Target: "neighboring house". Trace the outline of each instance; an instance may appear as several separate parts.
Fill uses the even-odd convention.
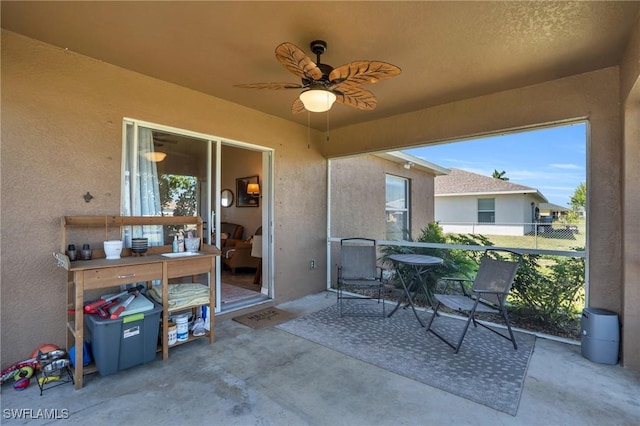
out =
[[[406,230],[415,238],[419,235],[421,229],[434,220],[434,179],[449,172],[449,170],[399,151],[330,160],[330,229],[332,238],[344,238],[357,237],[381,240],[406,240]],[[339,264],[339,244],[331,244],[331,264],[335,265]],[[333,268],[331,282],[336,282],[337,269]]]
[[[561,217],[571,211],[570,208],[551,203],[541,203],[538,205],[539,211],[539,215],[542,217],[550,217],[553,221]]]
[[[586,211],[585,207],[580,206],[579,208],[578,206],[578,210],[577,212],[579,217],[584,218],[586,218]]]
[[[332,237],[364,237],[385,240],[405,240],[407,230],[415,238],[421,229],[434,220],[434,179],[449,172],[447,169],[399,151],[390,152],[331,160],[330,170],[331,178],[331,227]]]
[[[537,189],[507,181],[452,168],[449,174],[444,176],[438,176],[435,180],[435,220],[440,222],[444,232],[459,233],[479,233],[489,235],[524,235],[534,231],[534,223],[539,216],[539,204],[549,202]]]

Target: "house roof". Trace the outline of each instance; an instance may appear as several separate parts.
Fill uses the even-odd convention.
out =
[[[561,212],[571,211],[571,208],[566,207],[551,203],[540,203],[538,206],[540,210],[547,210]]]
[[[379,157],[398,163],[404,163],[405,167],[410,168],[414,168],[437,176],[449,174],[450,170],[412,155],[399,151],[393,151],[391,152],[373,154]]]
[[[0,1],[2,28],[108,63],[292,121],[324,131],[328,122],[326,114],[291,114],[291,107],[300,90],[262,91],[233,87],[238,84],[275,82],[300,83],[300,78],[287,71],[275,58],[275,47],[283,42],[293,42],[315,61],[309,45],[312,40],[323,39],[329,44],[321,62],[335,67],[359,60],[378,60],[398,65],[403,72],[397,77],[364,87],[379,99],[375,110],[364,111],[338,104],[331,109],[330,120],[332,129],[516,88],[528,86],[618,65],[639,16],[640,1],[396,1],[388,2],[366,1],[160,1],[54,1]],[[439,125],[425,122],[425,126]]]
[[[449,175],[436,176],[434,188],[436,197],[453,196],[480,195],[531,194],[538,197],[541,201],[546,202],[548,201],[544,195],[534,188],[499,179],[470,172],[459,169],[451,168]]]

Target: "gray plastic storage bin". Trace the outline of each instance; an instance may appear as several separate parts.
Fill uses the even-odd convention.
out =
[[[618,316],[615,312],[597,308],[584,308],[581,320],[581,350],[584,357],[594,362],[606,364],[617,364],[618,360],[618,355],[620,335]]]
[[[98,372],[102,375],[109,375],[125,369],[155,360],[158,342],[159,325],[162,306],[153,302],[153,308],[147,311],[121,317],[115,320],[101,319],[95,315],[85,315],[86,333],[86,340],[90,342],[94,359]],[[141,295],[137,297],[145,297]]]

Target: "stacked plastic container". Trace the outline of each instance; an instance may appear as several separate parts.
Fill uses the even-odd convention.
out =
[[[95,315],[85,315],[85,321],[87,333],[87,339],[91,344],[91,348],[98,372],[102,375],[109,375],[128,368],[153,361],[156,357],[160,318],[163,307],[139,294],[118,319],[101,319]]]

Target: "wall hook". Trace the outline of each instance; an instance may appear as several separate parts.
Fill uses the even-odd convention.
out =
[[[83,195],[84,200],[88,203],[94,198],[90,193],[89,190],[87,193]]]

